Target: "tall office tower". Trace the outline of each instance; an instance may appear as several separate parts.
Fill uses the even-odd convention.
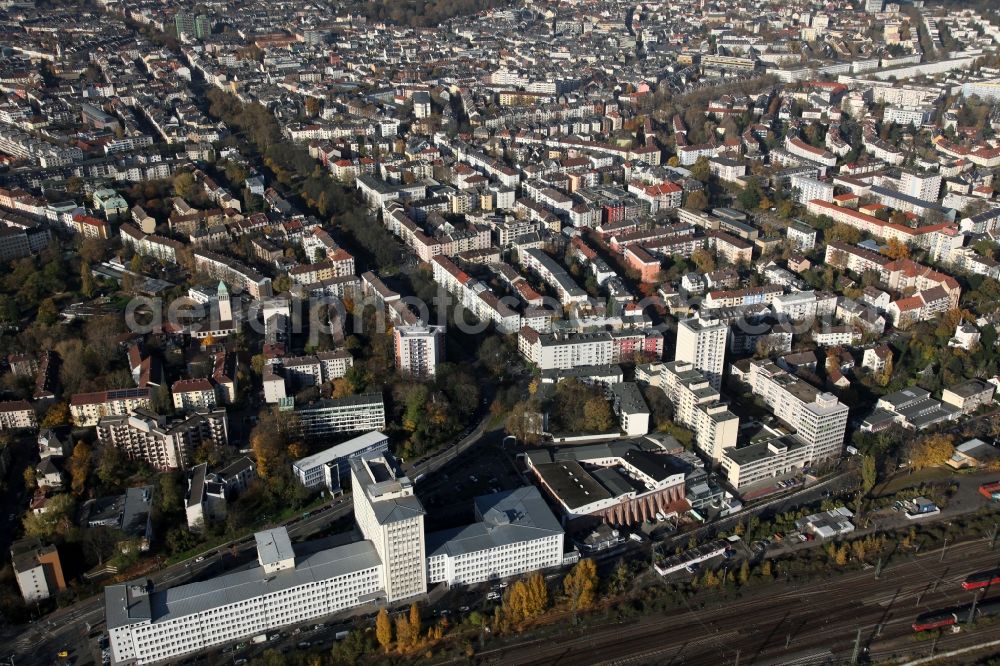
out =
[[[388,603],[425,593],[427,589],[427,573],[423,524],[425,512],[419,499],[415,496],[413,483],[397,468],[391,455],[385,452],[370,452],[350,459],[355,516],[364,538],[372,542],[383,564],[384,587]]]
[[[728,326],[723,323],[709,323],[697,318],[679,321],[677,333],[675,360],[689,363],[704,375],[715,390],[720,390],[723,372]]]
[[[444,341],[445,327],[420,324],[410,326],[396,326],[393,331],[395,352],[396,367],[404,374],[419,378],[426,378],[435,376],[436,366],[444,357]]]

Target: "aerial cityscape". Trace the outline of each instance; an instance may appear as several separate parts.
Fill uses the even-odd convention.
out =
[[[1000,665],[1000,5],[994,0],[664,1],[572,0],[235,0],[6,0],[0,4],[0,472],[0,666],[196,664],[204,666],[445,665]]]

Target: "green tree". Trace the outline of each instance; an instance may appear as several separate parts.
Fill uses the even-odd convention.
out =
[[[47,326],[54,325],[58,320],[59,315],[57,306],[52,298],[46,298],[38,306],[36,318],[39,322]]]
[[[703,190],[697,190],[691,192],[686,195],[683,207],[691,210],[702,211],[706,210],[709,206],[709,198]]]
[[[59,536],[64,537],[70,532],[75,511],[75,501],[72,495],[64,493],[53,496],[46,504],[46,509],[44,513],[28,512],[23,520],[23,524],[26,536],[39,538],[44,541],[50,541]]]
[[[81,286],[80,293],[84,296],[89,298],[93,296],[95,286],[94,279],[91,272],[91,267],[89,263],[83,262],[81,266]]]
[[[51,428],[69,424],[71,417],[68,403],[64,402],[57,402],[50,406],[41,422],[41,427],[46,428]]]
[[[408,622],[411,639],[414,643],[418,641],[422,631],[420,610],[418,604],[415,602],[410,605]]]
[[[195,193],[196,183],[193,174],[188,171],[183,171],[174,176],[173,183],[173,188],[176,195],[186,200],[190,199]]]
[[[702,156],[692,165],[690,170],[693,178],[694,178],[706,184],[709,180],[711,175],[709,162],[706,157]]]
[[[869,455],[865,455],[862,460],[862,467],[861,471],[862,477],[862,491],[866,496],[873,489],[877,481],[877,473],[875,456]]]
[[[749,580],[750,574],[749,560],[744,560],[740,568],[738,575],[738,581],[741,586],[747,584]]]

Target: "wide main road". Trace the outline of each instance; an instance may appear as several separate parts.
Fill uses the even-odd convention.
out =
[[[104,614],[104,597],[100,594],[58,610],[28,626],[7,626],[0,630],[0,661],[12,658],[17,665],[52,664],[56,654],[63,649],[70,649],[78,663],[91,663],[98,655],[94,654],[93,641],[88,641],[88,634],[99,626],[103,628]],[[251,534],[237,541],[212,548],[201,555],[172,565],[147,576],[157,585],[170,587],[210,575],[215,575],[252,559],[255,549],[255,541]],[[350,514],[352,510],[352,502],[350,495],[314,511],[307,517],[296,516],[284,522],[293,540],[302,540],[327,528],[331,523]],[[414,477],[436,471],[478,442],[487,428],[490,416],[484,405],[480,405],[480,413],[485,412],[485,416],[461,436],[458,441],[415,466],[408,465],[407,472]]]
[[[0,634],[0,659],[13,658],[15,664],[51,664],[56,654],[63,649],[72,649],[78,663],[90,663],[92,645],[87,639],[90,630],[104,625],[104,595],[99,594],[69,606],[57,610],[30,625],[5,627]],[[251,558],[256,545],[252,535],[200,556],[172,565],[147,576],[154,584],[171,587],[236,565]],[[322,507],[305,518],[297,516],[285,523],[292,538],[304,538],[322,530],[335,521],[349,514],[352,506],[349,497],[339,503]]]
[[[971,631],[944,632],[938,640],[916,641],[910,624],[919,613],[972,602],[974,593],[962,590],[959,583],[971,572],[997,567],[1000,551],[991,551],[983,540],[950,545],[942,558],[940,549],[921,554],[916,559],[885,567],[876,581],[873,568],[835,575],[809,584],[787,584],[779,580],[750,590],[744,598],[697,608],[680,608],[675,611],[603,627],[588,627],[583,635],[530,640],[510,647],[487,649],[477,655],[484,663],[509,665],[594,664],[611,665],[665,663],[717,666],[744,664],[842,664],[850,661],[857,640],[861,657],[867,651],[873,661],[920,657],[1000,639],[1000,623],[985,624]]]

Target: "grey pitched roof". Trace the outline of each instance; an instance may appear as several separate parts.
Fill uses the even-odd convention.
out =
[[[376,518],[380,524],[385,524],[410,519],[424,514],[425,512],[422,505],[416,496],[411,495],[403,497],[375,502],[372,505]]]
[[[535,486],[527,486],[512,490],[486,495],[475,498],[476,513],[483,520],[459,528],[440,531],[427,535],[426,550],[428,557],[446,554],[452,557],[528,540],[533,540],[563,533],[563,528]]]
[[[257,566],[203,581],[152,592],[143,597],[132,590],[134,583],[106,587],[105,602],[107,625],[109,629],[149,619],[154,623],[167,621],[310,583],[322,581],[379,566],[381,562],[371,541],[360,541],[314,553],[297,559],[294,568],[266,575],[262,567]]]

